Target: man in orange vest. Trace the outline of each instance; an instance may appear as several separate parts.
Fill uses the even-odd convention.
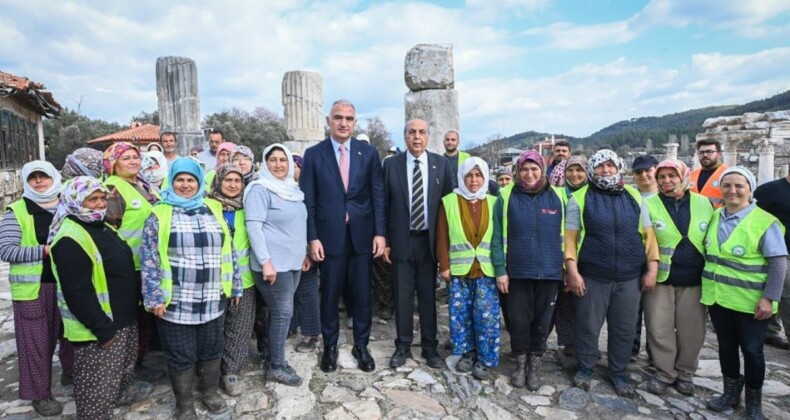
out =
[[[702,167],[691,172],[691,186],[690,191],[700,194],[709,198],[714,208],[724,207],[724,202],[719,186],[722,173],[729,167],[721,162],[721,146],[719,142],[715,140],[701,140],[696,143],[697,154]]]

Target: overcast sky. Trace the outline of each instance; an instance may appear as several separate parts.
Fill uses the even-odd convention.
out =
[[[128,124],[133,114],[156,109],[155,63],[158,56],[175,55],[190,57],[197,62],[203,115],[234,106],[249,110],[261,105],[282,114],[281,83],[284,71],[313,70],[322,73],[325,108],[339,97],[355,102],[361,120],[378,114],[398,141],[404,119],[404,54],[418,43],[450,43],[454,45],[456,88],[459,92],[462,140],[479,142],[496,133],[507,135],[533,130],[584,136],[615,122],[633,117],[659,115],[712,105],[736,104],[771,96],[790,88],[790,0],[685,0],[621,1],[483,0],[420,2],[404,1],[265,1],[243,0],[205,1],[117,0],[110,1],[0,0],[0,70],[42,81],[63,105],[72,108],[83,97],[81,110],[86,116]]]

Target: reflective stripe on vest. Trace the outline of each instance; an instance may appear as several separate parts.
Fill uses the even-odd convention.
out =
[[[586,194],[589,188],[589,184],[588,184],[575,191],[571,194],[579,207],[580,223],[580,230],[577,248],[577,259],[580,254],[585,235],[584,220],[584,209]],[[642,197],[638,190],[626,184],[624,188],[636,201],[641,209],[642,204]],[[643,245],[645,240],[644,237],[641,215],[638,218],[639,221],[638,226],[638,231],[642,239]]]
[[[254,286],[255,282],[250,267],[250,243],[245,223],[245,214],[243,210],[236,210],[234,213],[234,222],[235,232],[233,235],[233,249],[235,250],[239,267],[239,270],[242,281],[242,287],[245,289]],[[206,199],[205,202],[215,202],[221,206],[221,203],[212,199]]]
[[[767,260],[759,248],[760,240],[768,228],[774,223],[778,223],[783,234],[785,230],[775,217],[756,206],[738,224],[724,243],[719,247],[718,229],[723,209],[717,209],[714,213],[705,239],[706,261],[702,279],[702,303],[709,306],[715,304],[743,313],[753,314],[757,303],[762,297],[767,278],[768,266]],[[773,302],[773,313],[778,311],[778,302]]]
[[[504,253],[507,254],[508,250],[508,236],[509,232],[508,211],[509,202],[515,183],[511,183],[500,190],[500,196],[503,200],[502,211],[502,236]],[[565,219],[565,205],[567,204],[567,200],[564,189],[551,186],[549,186],[559,198],[562,206],[561,213],[561,222],[560,241],[561,242],[563,254],[565,249],[564,241]]]
[[[93,240],[84,228],[70,219],[65,219],[62,226],[53,239],[51,246],[54,249],[59,240],[65,237],[71,238],[80,246],[92,261],[92,282],[97,298],[102,309],[109,318],[113,319],[110,303],[106,277],[101,256]],[[57,282],[57,294],[58,306],[63,320],[64,330],[64,335],[69,341],[78,342],[93,341],[97,340],[94,334],[80,322],[76,318],[70,311],[62,293],[61,284],[57,267],[53,259],[52,266],[53,274]]]
[[[113,175],[108,178],[105,182],[105,186],[110,187],[115,187],[125,202],[125,208],[123,217],[118,232],[132,250],[135,270],[140,270],[140,247],[142,243],[142,235],[145,222],[150,215],[153,207],[134,186],[127,181],[117,176]]]
[[[700,174],[702,169],[697,169],[691,172],[690,177],[690,192],[698,193],[708,198],[714,208],[720,208],[724,206],[724,202],[720,187],[721,176],[728,166],[724,164],[720,164],[718,168],[712,173],[702,190],[698,188]]]
[[[43,260],[21,263],[11,263],[9,271],[9,280],[12,300],[17,301],[26,301],[38,299],[40,288],[40,282],[43,271]],[[20,244],[21,247],[36,247],[40,246],[36,237],[34,217],[28,213],[26,204],[24,200],[19,200],[6,207],[12,211],[20,227],[22,233]]]
[[[173,276],[168,254],[172,222],[173,206],[166,204],[160,203],[153,207],[152,213],[156,216],[159,224],[158,239],[158,250],[160,261],[162,278],[161,283],[161,288],[163,292],[166,308],[170,303],[172,298]],[[226,298],[230,298],[232,294],[233,268],[231,237],[228,225],[225,221],[220,203],[213,200],[204,200],[207,206],[220,225],[224,236],[221,251],[220,277],[222,288]]]
[[[659,195],[656,194],[645,199],[645,201],[658,243],[660,255],[659,268],[657,276],[657,283],[665,282],[669,276],[672,258],[677,246],[683,238],[666,209]],[[704,256],[704,240],[713,211],[710,201],[704,196],[694,193],[688,192],[690,201],[690,223],[688,227],[688,238],[692,245]]]
[[[494,205],[497,197],[486,195],[486,202],[489,212],[488,226],[477,248],[473,247],[466,236],[463,227],[460,208],[458,203],[459,195],[453,192],[442,198],[448,225],[450,247],[449,251],[451,275],[459,277],[467,275],[476,258],[484,274],[489,277],[494,277],[494,269],[491,259],[490,241],[493,235],[493,223],[492,218]]]

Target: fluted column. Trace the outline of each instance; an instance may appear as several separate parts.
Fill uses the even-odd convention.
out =
[[[185,57],[168,56],[158,58],[156,65],[156,74],[158,105],[160,121],[160,132],[171,131],[175,133],[177,138],[177,154],[182,155],[188,155],[188,152],[192,147],[205,144],[205,139],[201,127],[200,105],[196,65],[194,61]]]
[[[282,85],[282,105],[286,131],[290,141],[287,145],[292,151],[301,153],[305,149],[325,138],[325,121],[323,110],[322,78],[319,73],[310,71],[289,71],[284,74]]]

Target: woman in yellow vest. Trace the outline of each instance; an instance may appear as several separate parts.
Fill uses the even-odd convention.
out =
[[[144,307],[157,317],[157,326],[168,366],[171,384],[176,400],[176,419],[196,418],[192,389],[196,369],[198,374],[203,403],[211,414],[221,414],[227,410],[227,405],[217,391],[219,386],[221,358],[224,346],[223,333],[223,316],[227,305],[237,305],[243,293],[241,277],[230,231],[223,215],[222,204],[204,200],[204,173],[199,163],[190,158],[178,158],[172,163],[169,175],[170,187],[162,192],[162,201],[155,206],[150,217],[146,219],[141,250]]]
[[[231,159],[230,162],[242,169],[244,176],[245,184],[249,185],[250,183],[259,178],[259,174],[255,172],[254,157],[254,152],[249,147],[241,145],[236,145],[230,152]]]
[[[41,417],[61,414],[62,404],[54,399],[51,392],[52,358],[56,345],[59,341],[59,356],[62,368],[61,381],[64,385],[71,383],[73,358],[73,347],[62,337],[62,324],[56,301],[56,283],[51,268],[47,236],[61,192],[61,176],[50,162],[36,160],[23,165],[21,176],[24,190],[21,199],[8,206],[0,227],[0,260],[11,263],[9,277],[14,317],[14,327],[19,367],[19,399],[32,400],[34,409]]]
[[[224,218],[229,228],[238,261],[244,291],[238,305],[231,305],[226,308],[224,323],[224,337],[225,343],[221,368],[221,384],[228,396],[238,396],[242,391],[238,376],[247,364],[249,341],[253,328],[256,299],[255,284],[250,267],[250,244],[246,229],[243,202],[244,183],[241,169],[230,163],[220,164],[216,170],[211,191],[207,195],[207,204],[221,206]]]
[[[499,363],[499,323],[500,307],[491,259],[491,240],[494,227],[492,220],[495,197],[488,195],[489,168],[485,161],[476,157],[470,157],[460,164],[457,179],[458,187],[451,193],[442,198],[437,220],[437,256],[441,278],[448,283],[450,322],[450,334],[453,354],[462,356],[455,368],[462,372],[471,372],[479,380],[489,379],[489,369],[497,367]]]
[[[137,306],[140,295],[134,269],[131,249],[113,229],[105,224],[104,216],[107,205],[107,190],[98,179],[81,176],[68,181],[64,186],[61,200],[50,230],[53,275],[57,278],[58,292],[58,304],[62,316],[65,336],[75,347],[74,374],[74,395],[77,419],[110,419],[115,405],[127,405],[146,399],[154,389],[150,383],[133,382],[135,360],[137,356]]]
[[[706,263],[702,276],[702,303],[708,306],[710,317],[716,332],[719,348],[719,359],[723,375],[724,391],[722,395],[707,401],[707,408],[719,412],[739,407],[744,384],[746,389],[746,414],[748,419],[762,419],[761,393],[765,372],[764,342],[770,317],[776,313],[782,291],[787,265],[787,249],[784,239],[784,228],[775,217],[756,206],[752,194],[757,185],[754,176],[746,167],[736,166],[724,170],[721,180],[721,189],[725,205],[715,211],[705,238]],[[744,376],[740,375],[739,347],[744,359]]]
[[[212,191],[214,183],[213,182],[217,172],[217,169],[222,165],[226,163],[230,163],[230,154],[235,146],[235,144],[231,142],[223,142],[217,147],[216,154],[216,166],[207,171],[205,176],[205,180],[207,188],[207,192]]]
[[[714,209],[707,197],[689,191],[689,170],[683,162],[675,159],[668,159],[656,165],[656,176],[659,192],[645,199],[659,247],[660,257],[656,289],[643,295],[643,300],[648,346],[651,350],[651,359],[656,369],[656,375],[647,382],[647,391],[656,394],[664,394],[668,385],[674,385],[677,391],[685,395],[693,395],[695,391],[692,379],[698,365],[699,354],[704,342],[706,330],[706,309],[700,302],[702,273],[705,263],[703,242]]]
[[[142,177],[146,182],[153,187],[155,187],[157,192],[167,187],[168,161],[162,152],[154,151],[143,152],[141,163],[141,169],[140,173]]]
[[[105,221],[117,229],[119,234],[131,247],[138,278],[140,269],[140,248],[144,223],[151,213],[152,207],[159,199],[157,190],[148,183],[141,175],[141,157],[138,147],[126,142],[118,142],[113,144],[104,152],[102,165],[106,176],[105,185],[109,191]],[[138,332],[140,336],[138,344],[138,364],[142,367],[142,362],[153,327],[153,318],[141,305],[138,309]],[[145,371],[144,376],[151,380],[157,380],[161,377],[159,372]]]
[[[511,384],[516,387],[525,387],[535,392],[541,386],[539,373],[545,351],[557,295],[563,279],[563,258],[562,247],[564,210],[562,191],[551,186],[547,177],[543,158],[534,149],[523,153],[518,159],[514,183],[501,191],[499,199],[494,209],[494,230],[492,244],[492,258],[498,289],[506,295],[510,324],[511,349],[516,358],[516,368],[511,377]]]

